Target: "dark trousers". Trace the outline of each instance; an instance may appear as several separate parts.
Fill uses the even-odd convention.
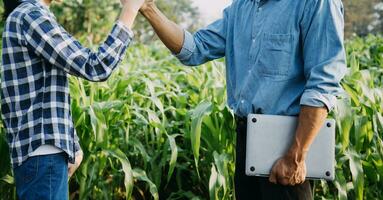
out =
[[[14,169],[16,188],[17,195],[20,200],[68,200],[68,164],[67,155],[63,153],[49,155],[37,156],[28,158],[22,165]]]
[[[237,121],[237,133],[236,160],[235,183],[235,193],[237,200],[302,200],[313,199],[312,190],[310,182],[308,181],[300,185],[294,186],[289,186],[277,185],[269,182],[268,178],[258,177],[252,177],[246,176],[245,172],[246,150],[246,134],[247,124],[246,119],[238,118]]]

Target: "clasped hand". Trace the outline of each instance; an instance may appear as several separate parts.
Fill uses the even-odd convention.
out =
[[[124,8],[125,7],[126,7],[136,11],[140,11],[139,10],[148,6],[151,4],[154,4],[155,0],[120,0],[120,1]]]

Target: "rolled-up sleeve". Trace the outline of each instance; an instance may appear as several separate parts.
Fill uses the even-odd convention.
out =
[[[68,73],[78,77],[84,78],[88,80],[97,82],[106,80],[121,61],[125,52],[133,37],[133,33],[122,22],[118,21],[113,27],[113,29],[104,43],[100,45],[97,51],[95,52],[90,49],[85,47],[57,23],[56,19],[52,16],[38,9],[35,9],[26,14],[23,20],[21,29],[23,30],[24,36],[28,46],[35,53],[51,63],[52,65],[61,69]]]
[[[195,44],[193,35],[189,32],[185,30],[184,33],[184,43],[182,48],[179,54],[176,55],[177,58],[182,62],[187,62],[190,58],[195,50],[196,46]]]
[[[220,58],[225,56],[226,42],[227,26],[230,10],[230,6],[224,10],[223,14],[223,18],[218,20],[206,27],[196,32],[194,35],[189,32],[185,30],[184,33],[184,43],[181,51],[176,56],[183,64],[189,66],[193,66],[200,65],[212,60]]]
[[[301,24],[304,58],[304,72],[306,80],[305,90],[301,98],[301,105],[316,107],[326,107],[330,111],[334,108],[337,96],[344,92],[340,83],[346,72],[346,57],[344,45],[344,19],[343,6],[341,0],[312,0],[307,3],[303,19]]]

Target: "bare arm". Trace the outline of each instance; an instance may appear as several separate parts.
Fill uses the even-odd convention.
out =
[[[151,24],[157,34],[162,41],[168,48],[179,59],[181,63],[187,66],[197,66],[212,60],[224,57],[225,56],[227,31],[228,29],[227,24],[230,13],[231,5],[223,11],[223,17],[209,25],[199,30],[193,34],[183,29],[167,18],[156,6],[153,0],[147,0],[140,11],[147,19]]]
[[[140,8],[144,2],[144,0],[131,0],[129,1],[125,0],[121,0],[121,2],[123,6],[119,19],[122,23],[130,29],[132,29],[133,25],[134,22]]]
[[[148,2],[141,8],[141,12],[149,22],[152,26],[159,37],[165,45],[171,51],[176,54],[180,52],[183,46],[184,40],[184,31],[176,24],[168,19],[156,6],[153,2]]]
[[[294,142],[290,149],[289,154],[294,157],[298,161],[304,161],[311,145],[319,132],[325,121],[328,115],[327,108],[319,108],[306,106],[302,106],[301,113],[299,117],[299,123],[296,134]]]
[[[327,109],[307,106],[302,106],[301,111],[299,118],[299,122],[294,141],[292,145],[289,150],[284,157],[279,160],[275,165],[271,173],[270,182],[283,184],[284,185],[293,185],[302,183],[305,181],[306,173],[305,160],[310,147],[314,140],[318,134],[326,119],[328,115]]]

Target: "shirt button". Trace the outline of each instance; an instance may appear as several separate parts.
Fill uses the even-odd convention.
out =
[[[256,39],[252,39],[252,42],[255,43],[256,41]]]
[[[246,102],[243,100],[241,100],[241,103],[244,104]]]

